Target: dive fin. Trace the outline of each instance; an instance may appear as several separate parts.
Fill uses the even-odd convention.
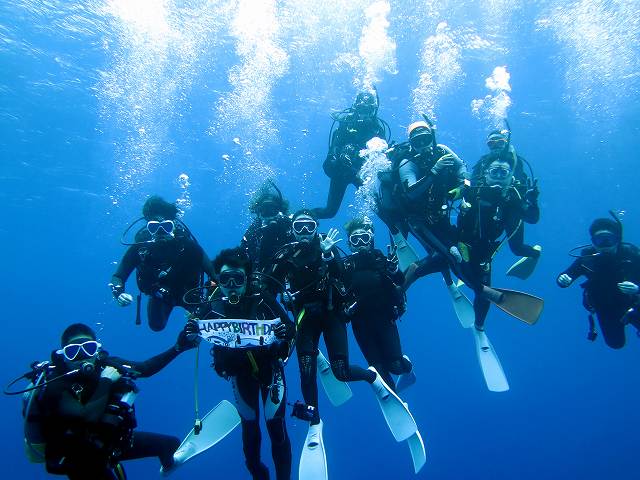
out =
[[[426,453],[423,440],[418,429],[414,434],[407,439],[407,443],[409,447],[413,462],[414,470],[416,474],[422,469],[426,462]]]
[[[419,258],[412,246],[408,243],[407,239],[403,236],[401,232],[396,233],[398,234],[391,235],[393,242],[397,247],[397,251],[396,253],[398,257],[399,265],[400,270],[404,271],[413,263],[417,262]]]
[[[409,362],[413,366],[409,372],[401,374],[398,378],[396,384],[396,392],[400,392],[405,390],[411,386],[416,383],[417,378],[414,372],[413,365],[408,356],[403,354],[404,359]]]
[[[328,473],[325,449],[324,449],[322,432],[323,428],[322,419],[318,425],[310,425],[305,441],[300,460],[299,469],[299,480],[328,480]]]
[[[525,280],[532,274],[538,262],[539,256],[535,257],[522,257],[511,266],[508,270],[506,274],[509,276],[517,277],[517,278]],[[533,248],[540,252],[543,248],[536,244]]]
[[[494,290],[500,293],[500,298],[496,301],[492,299],[496,306],[510,315],[530,325],[536,324],[542,312],[544,305],[544,301],[542,298],[526,293],[513,290],[491,287]]]
[[[461,324],[465,328],[469,328],[473,326],[475,322],[475,314],[473,304],[459,288],[456,284],[447,285],[447,288],[451,297],[454,309],[457,317]]]
[[[240,417],[234,405],[227,400],[223,400],[202,418],[202,430],[196,435],[192,429],[174,454],[174,465],[168,472],[161,469],[161,473],[165,476],[174,471],[179,466],[195,456],[209,449],[223,439],[237,427],[241,422]]]
[[[509,385],[497,355],[494,350],[493,347],[484,331],[480,331],[475,328],[473,329],[477,355],[484,377],[488,390],[495,392],[503,392],[509,390]]]
[[[414,434],[417,430],[417,425],[406,404],[389,387],[378,373],[374,367],[371,366],[367,368],[376,374],[376,378],[371,385],[386,421],[390,430],[397,442],[404,441]]]
[[[349,385],[345,382],[340,381],[336,379],[331,369],[330,363],[324,356],[321,351],[318,351],[317,362],[317,370],[323,387],[327,396],[332,404],[337,407],[347,402],[353,395]]]

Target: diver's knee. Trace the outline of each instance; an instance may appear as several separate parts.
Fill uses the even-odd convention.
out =
[[[302,383],[307,383],[313,381],[315,374],[316,365],[315,364],[315,357],[310,354],[301,354],[299,357],[299,367],[301,379]]]
[[[333,373],[335,377],[338,381],[344,382],[348,381],[349,377],[348,367],[345,360],[341,359],[331,361],[331,368]]]
[[[280,444],[286,441],[287,437],[287,433],[286,426],[285,422],[283,418],[274,418],[266,422],[268,432],[272,443],[276,444]]]

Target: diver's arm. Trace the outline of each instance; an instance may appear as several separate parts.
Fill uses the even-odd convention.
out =
[[[518,222],[516,227],[515,233],[509,236],[508,244],[511,250],[516,256],[527,257],[532,257],[536,258],[540,256],[540,251],[535,249],[531,246],[524,243],[524,225],[522,222]]]
[[[522,204],[521,212],[522,220],[527,223],[532,224],[538,223],[540,216],[540,210],[537,202],[532,203],[523,199]]]
[[[532,188],[526,190],[524,194],[521,194],[521,189],[514,187],[515,192],[518,198],[518,207],[520,210],[520,216],[524,222],[531,224],[538,223],[540,216],[540,211],[537,199],[538,199],[538,190],[536,185]]]
[[[406,195],[409,199],[414,200],[418,198],[426,192],[433,182],[433,175],[428,175],[418,178],[419,172],[420,169],[416,163],[407,159],[403,159],[400,163],[398,171],[401,185],[402,185]]]
[[[556,282],[561,288],[565,288],[571,285],[578,277],[582,276],[585,272],[585,268],[583,262],[581,258],[577,258],[571,265],[557,276]],[[568,276],[570,280],[569,283],[564,284],[560,279],[563,275]]]
[[[314,215],[319,219],[326,219],[335,217],[340,207],[347,189],[349,182],[341,180],[337,178],[331,178],[329,190],[325,207],[314,208],[313,211]]]
[[[446,153],[440,157],[432,168],[431,171],[435,176],[448,172],[452,173],[451,177],[455,177],[458,184],[462,183],[468,176],[466,163],[459,157],[447,146],[439,144],[438,147]]]
[[[295,328],[295,325],[280,303],[271,295],[267,293],[263,293],[262,298],[266,309],[268,309],[268,315],[271,319],[275,318],[279,318],[282,322]]]
[[[394,284],[394,285],[398,286],[402,286],[403,285],[405,280],[405,276],[401,269],[397,268],[399,269],[394,273],[389,275],[389,277]]]
[[[327,263],[329,273],[332,277],[337,278],[341,278],[343,274],[343,263],[340,256],[340,250],[334,245],[330,250],[331,256],[329,260],[324,260],[325,256],[322,254],[323,261]]]
[[[200,247],[202,257],[201,262],[201,266],[202,270],[206,273],[209,278],[210,279],[211,279],[215,278],[215,274],[213,266],[211,261],[209,257],[202,247]]]
[[[175,345],[165,351],[151,358],[144,361],[130,361],[117,357],[110,357],[108,362],[109,364],[113,362],[116,365],[122,365],[126,367],[130,367],[135,376],[142,377],[149,377],[156,374],[164,368],[180,354],[183,350],[177,350]]]
[[[115,273],[113,274],[111,283],[114,285],[120,285],[124,288],[125,283],[133,271],[140,263],[140,257],[138,253],[138,248],[136,245],[132,245],[126,251],[117,268]]]

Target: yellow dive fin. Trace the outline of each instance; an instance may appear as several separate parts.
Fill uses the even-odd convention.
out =
[[[496,306],[510,315],[530,325],[536,324],[543,310],[544,304],[544,299],[527,293],[511,290],[499,288],[493,288],[500,292],[502,299],[498,302],[494,302]]]

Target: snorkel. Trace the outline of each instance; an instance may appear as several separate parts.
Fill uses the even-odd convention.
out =
[[[433,143],[434,149],[436,145],[437,147],[436,130],[436,126],[431,120],[427,114],[423,113],[421,115],[426,123],[428,124],[431,130],[433,138]]]

